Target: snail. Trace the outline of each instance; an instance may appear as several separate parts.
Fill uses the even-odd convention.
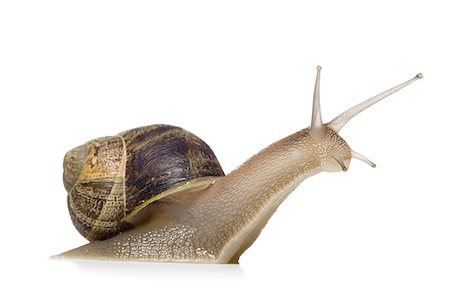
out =
[[[85,245],[63,253],[59,257],[79,259],[117,260],[140,260],[165,262],[214,263],[238,263],[239,257],[255,240],[274,212],[287,196],[305,179],[323,171],[332,172],[347,171],[352,158],[360,160],[375,168],[374,163],[352,149],[338,133],[349,120],[377,102],[421,78],[420,74],[347,110],[326,124],[322,122],[320,106],[320,80],[321,68],[317,67],[316,79],[313,97],[312,117],[310,126],[271,144],[230,173],[225,175],[211,148],[197,136],[181,128],[165,125],[152,125],[123,132],[116,136],[103,137],[91,141],[68,152],[64,159],[64,184],[67,191],[69,212],[76,229],[91,242]]]

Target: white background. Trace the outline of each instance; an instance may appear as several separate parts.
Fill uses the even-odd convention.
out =
[[[0,1],[0,35],[1,225],[1,294],[59,291],[68,294],[140,294],[190,294],[276,293],[309,294],[450,294],[450,196],[448,186],[449,146],[447,142],[449,87],[448,9],[439,1],[308,1],[222,1],[17,1]],[[240,265],[226,266],[155,264],[94,263],[51,260],[49,256],[86,243],[72,226],[66,207],[66,194],[62,184],[62,160],[66,151],[95,137],[114,134],[130,128],[157,123],[165,123],[184,127],[202,137],[214,150],[227,173],[270,143],[309,125],[315,69],[319,63],[322,67],[322,107],[324,120],[329,120],[350,106],[422,72],[424,78],[367,111],[345,127],[341,133],[349,145],[378,164],[376,170],[354,160],[348,173],[320,174],[306,181],[282,204],[253,246],[241,258]]]

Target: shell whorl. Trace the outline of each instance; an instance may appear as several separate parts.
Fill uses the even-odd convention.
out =
[[[68,152],[64,160],[64,182],[68,195],[68,204],[70,215],[75,226],[80,233],[89,240],[102,240],[113,236],[131,226],[122,220],[143,203],[147,203],[166,190],[186,181],[198,178],[224,175],[222,168],[210,147],[202,140],[193,134],[181,128],[167,125],[152,125],[125,131],[116,136],[104,137],[93,140]]]

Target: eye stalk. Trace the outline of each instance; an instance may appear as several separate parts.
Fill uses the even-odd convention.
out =
[[[358,114],[378,102],[394,93],[416,81],[423,78],[423,74],[419,73],[417,75],[410,79],[390,89],[383,92],[360,103],[342,113],[332,120],[327,124],[330,128],[337,132],[339,132],[345,125],[349,121],[353,118]]]
[[[321,111],[320,104],[320,77],[321,67],[317,65],[317,71],[315,85],[313,97],[313,103],[312,114],[311,125],[310,129],[312,134],[319,134],[323,131],[323,127]]]

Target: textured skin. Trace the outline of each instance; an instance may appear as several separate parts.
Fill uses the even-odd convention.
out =
[[[287,195],[306,178],[321,171],[341,171],[341,166],[331,157],[336,154],[348,166],[350,159],[350,150],[344,140],[327,127],[320,139],[309,135],[309,129],[304,129],[273,144],[250,159],[240,167],[226,176],[217,178],[213,183],[204,189],[192,192],[189,188],[155,202],[148,206],[144,222],[131,230],[104,241],[97,241],[62,254],[63,257],[116,260],[150,260],[157,261],[222,263],[237,262],[240,256],[254,241],[267,221]]]
[[[164,191],[188,180],[206,177],[224,175],[219,163],[210,147],[195,135],[181,128],[165,125],[152,125],[126,131],[116,136],[103,137],[91,141],[68,152],[64,161],[64,183],[68,193],[68,202],[69,212],[73,222],[78,231],[89,240],[101,240],[109,238],[131,227],[123,219],[142,204],[156,198]]]

